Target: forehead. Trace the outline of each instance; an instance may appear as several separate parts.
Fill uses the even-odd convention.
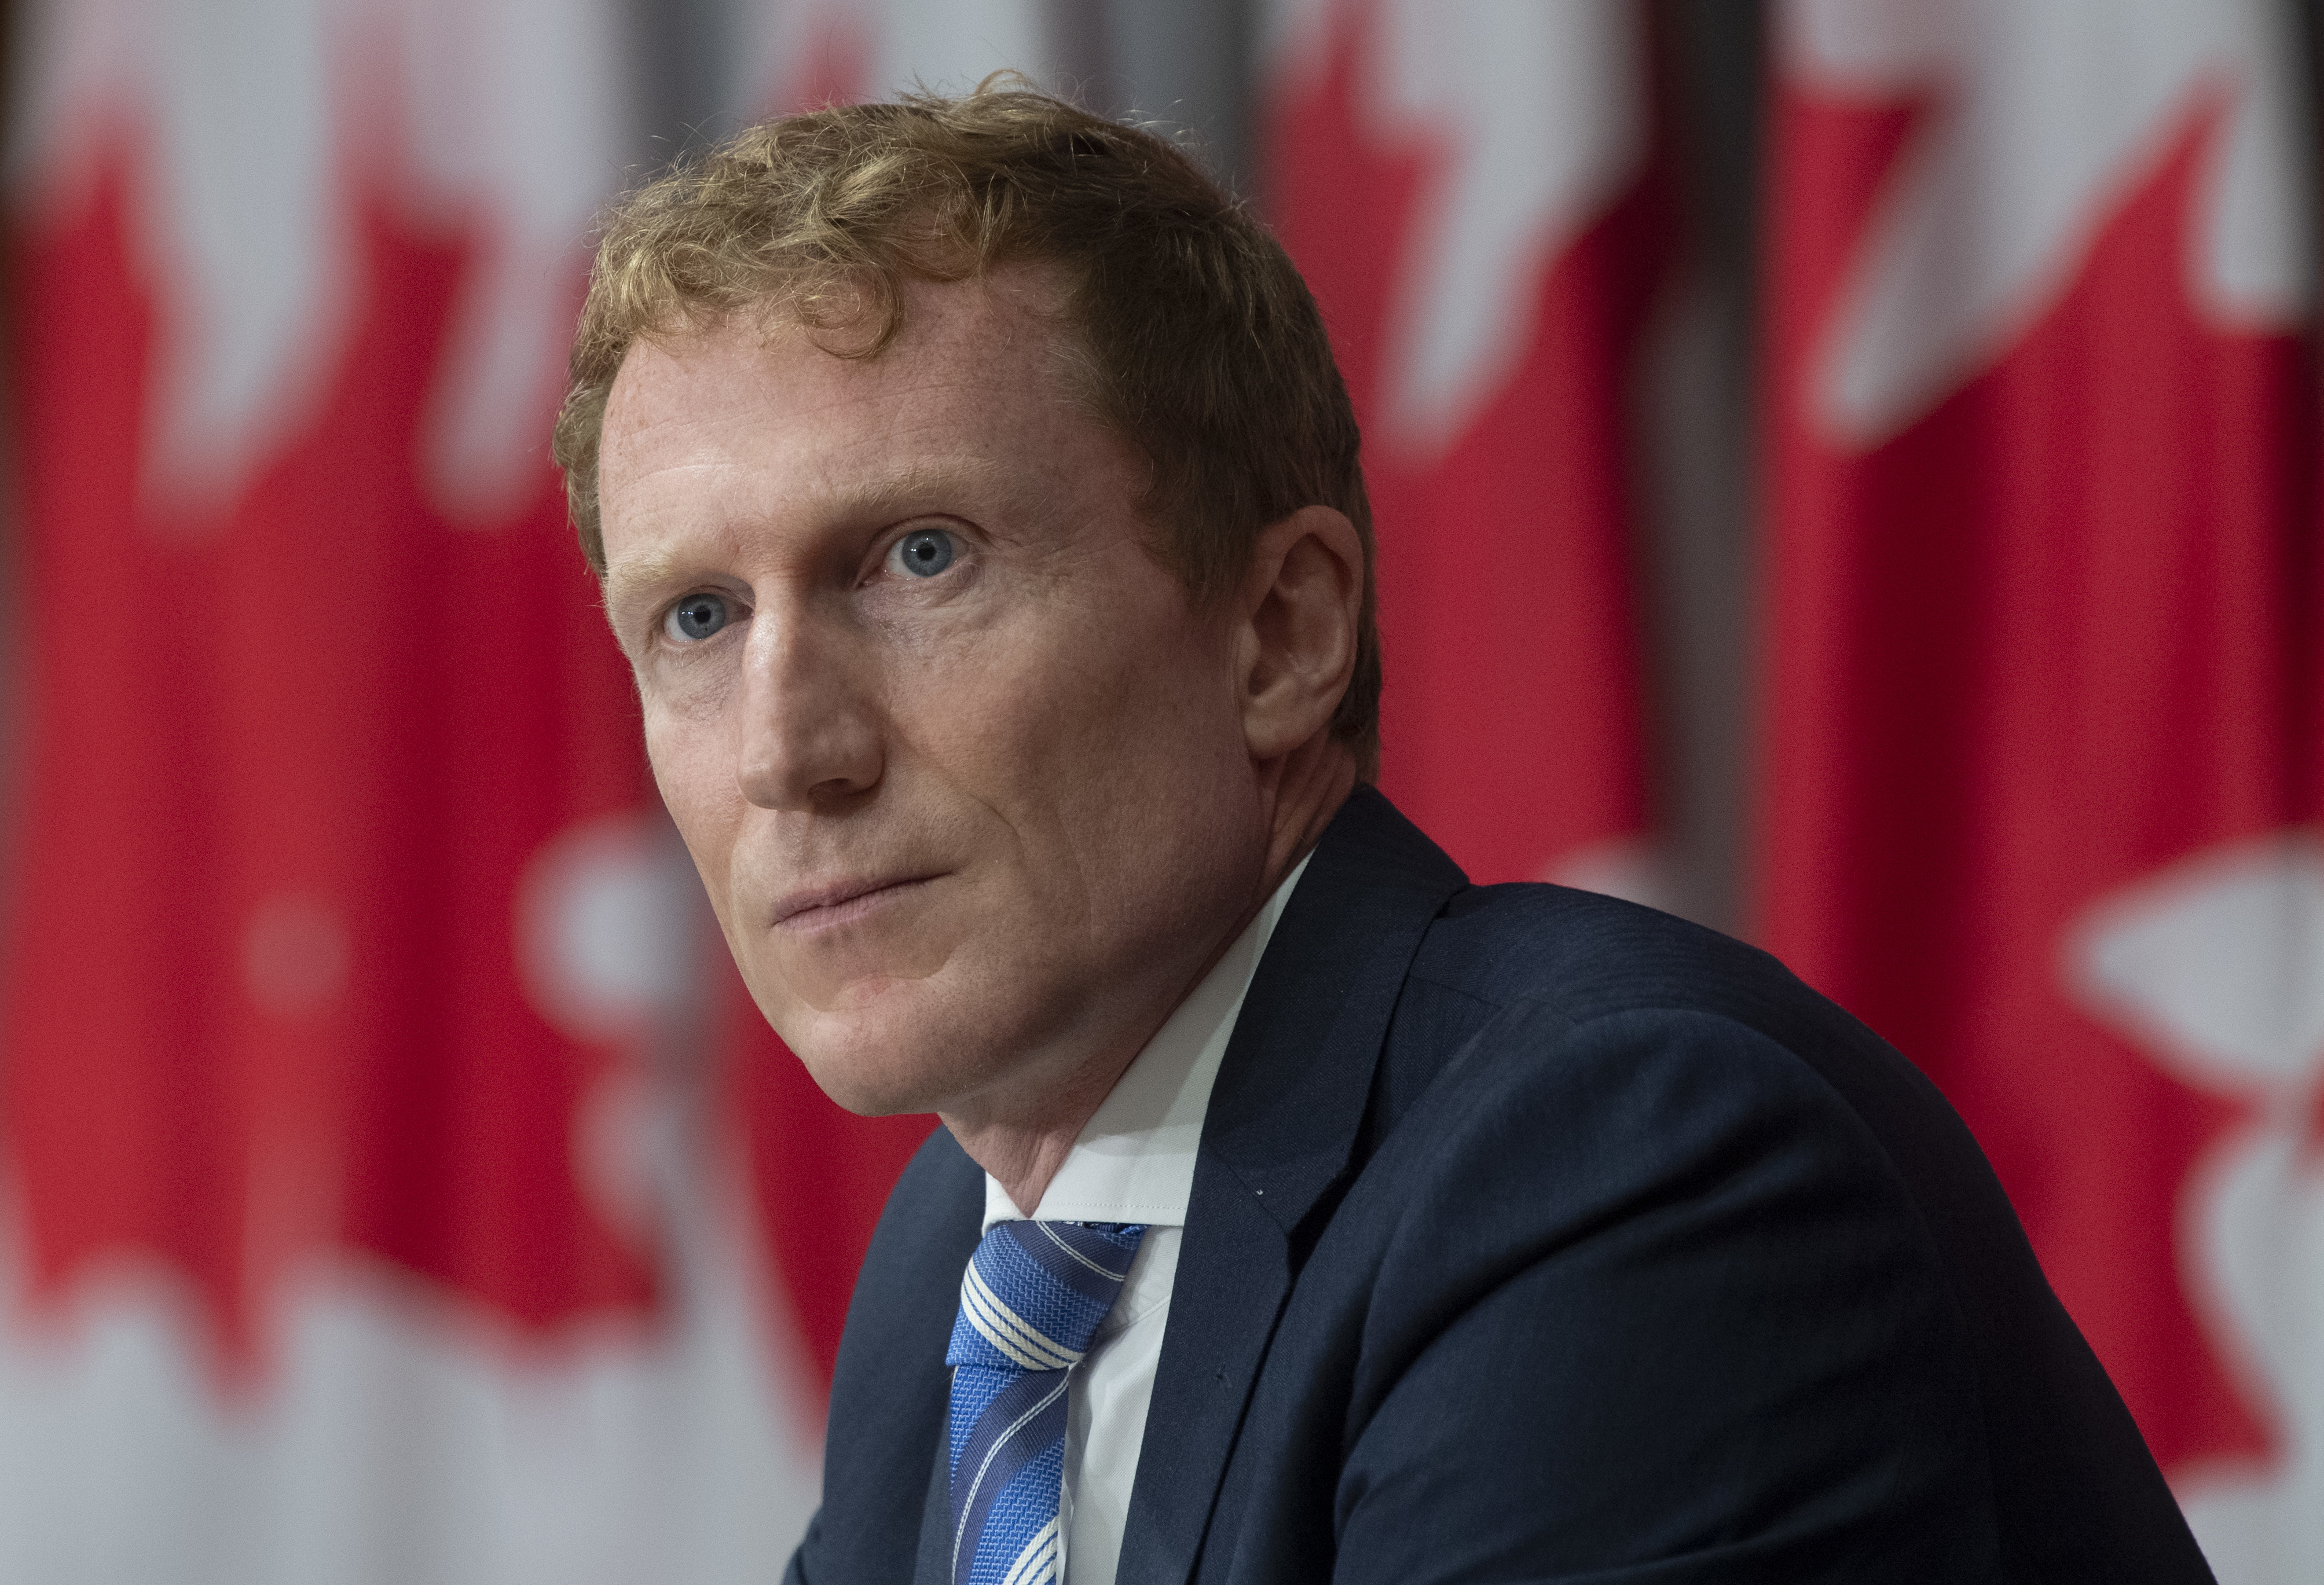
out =
[[[740,317],[635,344],[623,360],[607,402],[600,449],[600,481],[611,535],[629,497],[706,489],[742,464],[760,475],[779,475],[790,491],[900,489],[928,469],[1020,466],[1038,457],[1051,469],[1126,449],[1077,401],[1055,291],[1043,275],[1018,269],[979,281],[908,283],[897,333],[884,348],[868,358],[841,355],[852,328],[815,332],[788,316]]]

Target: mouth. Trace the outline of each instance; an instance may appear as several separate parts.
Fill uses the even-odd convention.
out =
[[[854,880],[795,891],[779,899],[771,916],[772,926],[807,935],[851,924],[886,904],[914,892],[938,877],[935,873],[876,879]]]

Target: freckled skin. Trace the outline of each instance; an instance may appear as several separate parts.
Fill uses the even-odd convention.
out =
[[[1069,398],[1044,277],[1009,271],[986,282],[912,285],[898,339],[871,361],[834,357],[788,320],[731,322],[632,348],[607,403],[600,472],[608,614],[638,678],[651,765],[755,1000],[829,1094],[863,1113],[935,1110],[1028,1209],[1120,1071],[1313,841],[1353,783],[1352,760],[1323,733],[1351,668],[1360,554],[1345,518],[1314,507],[1264,530],[1248,587],[1218,611],[1195,611],[1180,582],[1148,552],[1139,455]],[[918,576],[901,544],[930,530],[950,537],[950,565]],[[780,917],[787,901],[875,884],[869,894]]]

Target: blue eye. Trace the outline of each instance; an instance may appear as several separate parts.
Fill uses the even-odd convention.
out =
[[[685,598],[671,609],[665,620],[664,627],[668,636],[679,642],[696,642],[713,636],[728,623],[732,615],[728,603],[724,597],[710,594],[696,594]]]
[[[936,530],[920,530],[908,533],[899,539],[890,557],[903,571],[915,577],[932,577],[945,571],[953,562],[956,553],[954,537],[948,532]]]

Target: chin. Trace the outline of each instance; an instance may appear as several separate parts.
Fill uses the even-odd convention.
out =
[[[837,1009],[769,1008],[761,998],[761,1009],[822,1091],[842,1109],[866,1117],[934,1112],[973,1081],[963,1068],[961,1041],[942,1037],[954,1021],[927,1016],[934,1010],[918,985],[891,986],[884,992]]]
[[[844,1061],[834,1061],[823,1053],[812,1055],[787,1038],[793,1053],[825,1095],[842,1109],[860,1117],[881,1117],[918,1110],[896,1093],[895,1087]]]
[[[860,1116],[871,1117],[935,1112],[942,1109],[950,1087],[933,1082],[926,1068],[908,1062],[859,1060],[854,1054],[824,1049],[811,1055],[793,1049],[826,1097],[844,1110]]]

